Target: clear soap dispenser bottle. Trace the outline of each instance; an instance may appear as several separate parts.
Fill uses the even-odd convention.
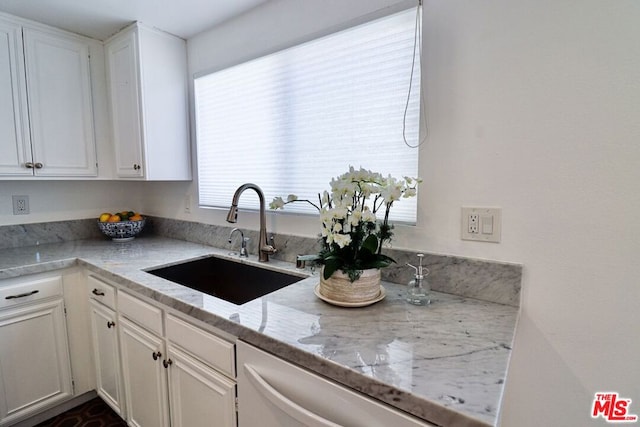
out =
[[[419,266],[417,267],[407,263],[407,265],[415,269],[415,278],[409,282],[407,292],[406,301],[415,305],[426,305],[430,304],[430,287],[425,277],[429,274],[429,270],[425,267],[422,266],[424,254],[420,253],[416,255],[419,259]]]

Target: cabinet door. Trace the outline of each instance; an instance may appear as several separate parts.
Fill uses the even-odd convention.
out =
[[[0,317],[0,379],[0,424],[11,424],[13,420],[17,420],[63,401],[72,396],[72,382],[63,303],[62,298],[53,301],[25,305],[21,307],[1,312]]]
[[[26,88],[24,78],[24,64],[21,27],[16,24],[0,19],[0,175],[33,175],[33,169],[27,168],[26,164],[31,162],[31,151],[27,113]]]
[[[176,347],[169,345],[168,350],[168,356],[171,361],[169,368],[169,378],[171,417],[171,427],[229,427],[236,426],[235,394],[235,383]]]
[[[120,365],[117,330],[120,325],[116,325],[116,315],[114,311],[92,300],[90,308],[91,312],[92,335],[96,373],[96,388],[97,392],[108,405],[121,416],[124,417],[123,398],[123,391]]]
[[[113,126],[113,136],[115,147],[117,175],[121,177],[144,177],[142,148],[143,138],[142,129],[139,81],[137,34],[134,30],[126,32],[109,42],[106,48],[111,107]]]
[[[120,316],[120,336],[123,373],[127,406],[127,424],[132,427],[161,427],[169,425],[168,397],[166,370],[162,363],[167,360],[164,356],[164,348],[162,339],[155,335],[150,333]]]
[[[89,61],[89,46],[81,39],[70,36],[25,28],[23,31],[32,146],[36,176],[96,176],[97,172]]]

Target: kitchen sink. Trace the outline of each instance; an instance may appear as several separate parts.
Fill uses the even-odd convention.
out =
[[[179,284],[236,304],[242,304],[280,289],[304,279],[298,276],[212,256],[156,269],[147,270],[147,272]]]

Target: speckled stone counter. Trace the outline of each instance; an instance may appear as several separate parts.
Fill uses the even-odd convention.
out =
[[[515,307],[434,292],[432,305],[427,307],[412,306],[403,301],[405,286],[384,282],[388,297],[377,304],[362,308],[342,308],[329,305],[315,297],[313,290],[319,279],[313,275],[297,283],[242,305],[236,305],[151,275],[143,270],[213,254],[230,258],[229,252],[204,245],[158,237],[143,237],[127,243],[115,243],[105,240],[83,240],[0,250],[0,279],[25,275],[79,265],[104,276],[123,286],[212,325],[276,355],[435,424],[450,426],[483,426],[495,424],[503,390],[518,312]],[[310,276],[309,271],[301,272],[288,263],[275,261],[264,266]]]

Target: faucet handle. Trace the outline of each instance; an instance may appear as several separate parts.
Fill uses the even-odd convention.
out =
[[[249,254],[247,248],[247,244],[251,239],[248,237],[242,237],[241,247],[239,256],[243,258],[248,258]]]
[[[277,251],[274,244],[274,235],[270,234],[266,243],[261,249],[263,251],[267,253],[272,254],[276,253]]]
[[[261,252],[270,254],[274,254],[278,251],[277,250],[274,246],[264,244],[260,249]]]

